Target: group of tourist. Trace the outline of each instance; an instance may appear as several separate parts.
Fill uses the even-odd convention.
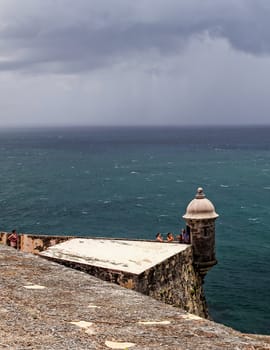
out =
[[[190,236],[187,230],[186,229],[182,229],[180,234],[176,236],[176,239],[174,236],[172,232],[168,232],[166,236],[166,240],[164,240],[162,235],[159,231],[156,235],[156,241],[161,242],[174,242],[176,241],[180,243],[190,244]]]

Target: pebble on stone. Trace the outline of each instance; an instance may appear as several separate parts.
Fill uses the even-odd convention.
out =
[[[134,346],[137,344],[125,342],[119,342],[107,341],[106,340],[105,345],[108,347],[112,349],[126,349]]]
[[[138,324],[149,325],[167,325],[171,323],[170,321],[139,321]]]
[[[30,289],[36,289],[36,290],[40,289],[44,289],[47,287],[40,285],[27,285],[22,287],[25,287],[23,288]]]
[[[89,303],[88,308],[101,308],[99,306],[91,304],[90,305]]]
[[[75,325],[79,327],[84,329],[85,333],[89,335],[94,335],[96,333],[93,327],[92,328],[93,323],[92,322],[82,321],[73,321],[75,322],[70,322],[70,323]]]
[[[202,320],[204,319],[196,315],[188,313],[189,314],[182,315],[182,318],[186,319],[195,320]]]
[[[70,322],[70,323],[75,325],[81,328],[88,328],[92,326],[93,324],[92,322],[82,321],[72,321],[74,322]]]

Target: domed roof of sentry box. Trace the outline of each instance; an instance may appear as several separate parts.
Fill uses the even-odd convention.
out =
[[[214,219],[218,217],[219,215],[215,212],[215,208],[211,201],[206,198],[202,188],[198,188],[197,193],[195,197],[196,198],[192,200],[187,207],[185,215],[183,215],[184,220],[185,219]]]

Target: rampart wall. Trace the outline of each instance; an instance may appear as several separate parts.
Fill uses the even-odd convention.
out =
[[[115,283],[123,287],[137,291],[161,301],[181,308],[198,316],[208,318],[208,313],[202,285],[202,280],[199,274],[195,269],[193,265],[193,258],[192,247],[190,246],[183,251],[165,260],[140,274],[129,273],[122,271],[109,269],[86,264],[53,258],[49,259],[74,269],[80,270],[105,281]],[[73,238],[75,238],[70,236],[56,236],[38,235],[20,234],[18,247],[21,251],[29,253],[38,254],[49,247]],[[7,233],[3,232],[0,235],[0,242],[7,244]],[[153,244],[159,244],[154,241]]]

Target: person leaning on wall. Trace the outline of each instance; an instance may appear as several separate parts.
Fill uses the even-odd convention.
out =
[[[167,235],[167,242],[173,242],[174,241],[174,237],[172,233],[170,231]]]
[[[17,248],[18,240],[18,235],[15,229],[13,229],[11,234],[9,235],[7,239],[9,242],[10,246],[16,249]]]
[[[161,233],[159,231],[156,235],[156,241],[161,242],[163,242],[163,238]]]

